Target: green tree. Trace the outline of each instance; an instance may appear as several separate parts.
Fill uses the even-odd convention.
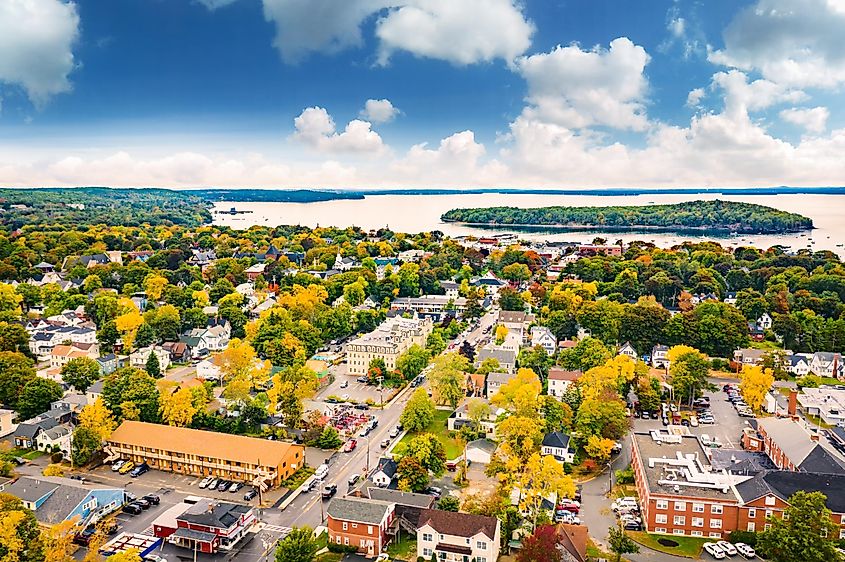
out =
[[[15,323],[0,322],[0,351],[17,352],[25,355],[31,358],[31,353],[29,349],[29,334],[26,330],[23,325]]]
[[[157,422],[159,418],[159,392],[156,384],[156,380],[143,370],[131,367],[125,367],[115,371],[106,377],[103,387],[103,399],[107,407],[117,418],[129,419],[133,418],[148,422]]]
[[[458,353],[446,353],[434,358],[428,377],[436,403],[447,404],[454,409],[465,393],[466,372],[470,370],[469,362],[466,357]]]
[[[399,489],[414,492],[423,492],[428,486],[430,481],[428,471],[415,457],[409,456],[405,456],[399,462],[397,466],[398,481]]]
[[[616,562],[620,562],[623,554],[634,554],[639,552],[639,546],[625,532],[621,525],[613,526],[608,529],[608,541],[610,552],[614,554]]]
[[[445,511],[458,512],[460,505],[460,500],[456,497],[449,495],[440,498],[437,503],[437,509]]]
[[[408,350],[398,357],[396,365],[398,370],[406,380],[410,380],[418,376],[427,365],[431,357],[430,351],[414,343]]]
[[[320,435],[316,443],[316,446],[322,449],[335,449],[340,446],[342,442],[338,432],[335,428],[330,425],[326,425]]]
[[[62,380],[79,392],[84,393],[95,382],[100,378],[100,367],[97,361],[89,357],[78,357],[70,360],[62,367],[61,372]]]
[[[25,385],[36,378],[35,370],[33,361],[23,354],[9,351],[0,351],[0,404],[4,404],[13,408],[16,408],[18,400]]]
[[[669,350],[670,364],[670,376],[669,381],[673,388],[675,398],[680,402],[688,401],[691,403],[700,393],[704,389],[708,387],[707,377],[710,369],[710,362],[705,355],[698,351],[684,346],[675,346]]]
[[[575,427],[584,440],[593,435],[598,435],[611,439],[619,439],[627,432],[628,421],[625,409],[625,403],[618,399],[605,397],[603,398],[588,398],[583,401],[577,413]]]
[[[72,460],[75,466],[82,466],[88,463],[93,457],[102,447],[102,443],[99,433],[92,429],[80,426],[74,430],[72,440]]]
[[[445,450],[443,445],[435,435],[430,433],[424,433],[414,437],[404,446],[401,456],[403,457],[410,456],[414,458],[426,469],[438,476],[442,475],[445,469],[446,455]]]
[[[26,383],[17,402],[17,410],[21,419],[29,419],[39,414],[46,412],[50,408],[50,404],[63,396],[63,389],[57,382],[47,379],[37,377]]]
[[[561,353],[559,363],[567,369],[576,370],[580,370],[585,372],[592,368],[603,365],[613,356],[610,349],[603,344],[601,340],[592,337],[588,337],[579,341],[576,346]]]
[[[400,417],[400,422],[405,430],[412,432],[417,432],[425,430],[432,422],[434,418],[436,410],[433,402],[428,395],[427,391],[422,388],[417,388],[408,401]]]
[[[499,292],[499,298],[498,302],[501,309],[508,311],[523,311],[525,308],[525,302],[522,296],[515,290],[509,287],[504,287]]]
[[[843,560],[837,549],[837,541],[839,537],[839,527],[832,519],[831,510],[826,507],[826,496],[820,492],[798,491],[790,497],[782,517],[770,517],[767,521],[770,527],[758,535],[758,548],[773,562],[826,562]]]
[[[159,378],[161,375],[161,371],[160,364],[157,354],[151,351],[145,364],[145,369],[149,375],[155,378]]]
[[[314,536],[313,530],[309,527],[305,526],[303,527],[294,527],[288,535],[283,540],[279,542],[276,548],[275,557],[275,562],[314,562],[319,546]]]
[[[387,377],[387,368],[384,359],[380,357],[375,357],[370,362],[368,366],[367,375],[371,382],[376,382],[381,377]]]

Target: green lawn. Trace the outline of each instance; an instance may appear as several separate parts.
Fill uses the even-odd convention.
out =
[[[698,558],[704,543],[711,539],[696,537],[669,535],[650,534],[645,532],[639,532],[631,531],[626,533],[635,541],[639,544],[654,550],[678,556],[690,558]],[[667,539],[678,543],[678,547],[668,547],[663,545],[658,542],[659,539]]]
[[[28,460],[33,460],[42,456],[46,454],[38,450],[22,449],[13,449],[8,452],[9,456],[24,458]]]
[[[408,561],[416,560],[417,554],[417,543],[415,539],[410,536],[407,532],[403,532],[399,541],[394,541],[388,546],[387,551],[391,558],[396,558],[397,560]]]
[[[446,423],[451,411],[445,410],[436,410],[434,419],[430,425],[422,433],[433,433],[443,445],[445,450],[447,459],[454,459],[461,455],[463,451],[462,445],[454,438],[450,436]],[[412,433],[408,432],[400,441],[399,445],[406,444],[419,433]]]

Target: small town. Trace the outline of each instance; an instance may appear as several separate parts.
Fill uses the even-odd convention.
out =
[[[191,229],[180,229],[181,243],[168,248],[62,255],[66,248],[21,254],[36,262],[0,286],[3,314],[0,380],[3,494],[14,499],[48,544],[88,560],[137,551],[144,560],[364,560],[529,561],[548,548],[565,562],[623,558],[630,561],[772,557],[783,534],[801,532],[784,524],[826,512],[825,541],[834,549],[845,536],[845,366],[835,344],[819,351],[817,342],[840,341],[845,278],[837,257],[820,252],[725,247],[705,241],[662,250],[649,243],[526,243],[514,235],[453,239],[375,231],[279,227],[237,233],[206,227],[199,240]],[[140,230],[130,233],[135,247],[160,245]]]

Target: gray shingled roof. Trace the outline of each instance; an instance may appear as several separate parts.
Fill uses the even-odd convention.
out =
[[[735,487],[744,502],[749,502],[771,493],[786,501],[795,493],[802,490],[809,492],[818,491],[824,493],[827,498],[826,505],[835,513],[845,513],[845,474],[825,474],[776,470],[761,473]]]
[[[436,499],[432,495],[414,493],[391,489],[374,487],[371,487],[366,490],[370,499],[410,506],[425,508],[430,508]]]
[[[345,498],[334,498],[329,504],[327,510],[327,514],[334,519],[376,525],[382,522],[385,515],[392,506],[392,502],[360,498],[347,497]]]

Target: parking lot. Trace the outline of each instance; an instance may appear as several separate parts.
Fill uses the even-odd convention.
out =
[[[380,403],[383,399],[388,400],[393,393],[393,389],[385,389],[381,393],[376,386],[356,381],[358,375],[348,375],[346,363],[330,367],[330,372],[334,378],[334,382],[319,390],[315,396],[315,401],[323,401],[330,396],[335,396],[345,398],[355,402],[365,402],[369,400],[376,403]]]

